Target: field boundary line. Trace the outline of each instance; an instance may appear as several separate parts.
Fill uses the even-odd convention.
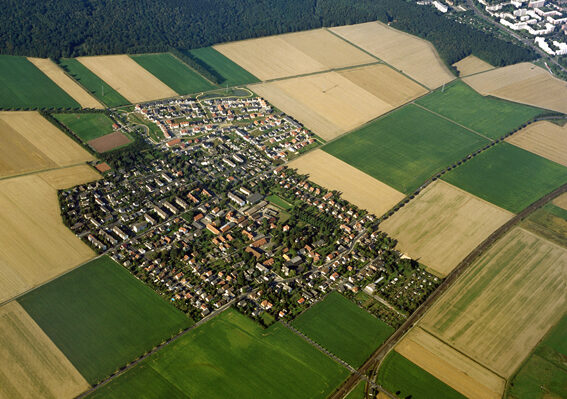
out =
[[[78,163],[69,165],[61,166],[50,168],[43,169],[27,172],[14,175],[0,177],[0,181],[4,180],[8,180],[14,178],[22,177],[32,175],[48,172],[57,170],[73,168],[79,166],[86,165],[91,166],[86,162],[80,162],[82,163]]]

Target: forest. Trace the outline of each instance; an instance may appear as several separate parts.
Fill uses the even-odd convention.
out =
[[[5,54],[55,58],[120,53],[139,53],[169,51],[172,47],[182,50],[203,47],[217,43],[303,30],[379,20],[399,29],[431,41],[448,65],[468,55],[473,54],[494,65],[500,66],[536,58],[535,53],[531,50],[495,37],[471,27],[449,20],[430,7],[419,6],[413,2],[400,0],[157,0],[4,0],[0,21],[0,53]]]

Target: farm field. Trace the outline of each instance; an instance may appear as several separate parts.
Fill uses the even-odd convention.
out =
[[[76,101],[84,108],[96,108],[101,109],[105,107],[100,103],[80,86],[71,78],[65,74],[63,70],[59,66],[49,59],[33,58],[28,57],[28,60]]]
[[[348,375],[348,371],[314,348],[281,324],[277,322],[265,330],[245,316],[230,308],[218,316],[188,333],[124,375],[98,390],[90,398],[120,398],[124,396],[154,398],[166,397],[166,392],[182,392],[190,398],[244,398],[251,397],[288,398],[326,398]]]
[[[89,385],[63,354],[17,302],[13,301],[0,307],[0,357],[2,361],[2,371],[0,375],[0,399],[41,397],[46,398],[73,398],[88,388]]]
[[[345,398],[346,399],[365,399],[365,381],[360,381],[355,387]]]
[[[567,167],[567,125],[562,127],[547,121],[541,121],[530,125],[511,136],[506,139],[507,142],[555,162]]]
[[[325,71],[335,68],[345,67],[377,62],[377,60],[324,29],[308,31],[265,37],[215,45],[213,48],[239,65],[262,81]]]
[[[192,324],[191,320],[164,300],[150,288],[139,281],[125,269],[107,257],[101,257],[34,290],[17,300],[49,337],[61,350],[90,384],[94,384],[171,336]]]
[[[200,60],[214,70],[219,75],[224,79],[220,84],[231,86],[255,83],[259,81],[256,77],[223,55],[212,47],[206,47],[187,51],[192,55]]]
[[[106,115],[102,113],[82,113],[80,114],[66,113],[54,114],[54,117],[71,130],[85,142],[103,136],[112,132],[113,130],[113,121]]]
[[[555,205],[567,211],[567,193],[564,193],[558,197],[553,201],[554,205]]]
[[[431,184],[414,199],[391,217],[381,223],[380,228],[398,240],[398,249],[427,266],[429,271],[439,276],[444,277],[450,273],[470,252],[499,227],[512,218],[513,214],[480,199],[441,180],[438,180]]]
[[[470,399],[482,399],[486,398],[501,399],[505,389],[505,380],[478,364],[418,327],[416,327],[394,348],[398,353],[436,378]]]
[[[311,180],[320,185],[327,188],[340,191],[343,198],[359,207],[377,215],[381,216],[402,200],[406,196],[389,186],[322,150],[316,149],[290,162],[289,167],[298,169],[299,173],[309,174]]]
[[[486,71],[494,68],[493,66],[486,62],[478,58],[473,55],[470,55],[452,65],[459,71],[459,76],[463,77],[466,76]]]
[[[520,104],[516,104],[480,95],[462,81],[455,81],[448,85],[442,90],[438,90],[416,101],[420,105],[484,135],[494,139],[501,137],[517,128],[537,115],[541,114],[543,110]]]
[[[535,201],[556,188],[567,182],[567,168],[534,154],[507,143],[502,143],[482,152],[474,158],[446,174],[442,179],[496,205],[515,213],[519,212]]]
[[[337,292],[332,292],[322,301],[317,303],[292,321],[292,325],[321,346],[356,368],[361,366],[368,357],[393,333],[394,329],[379,319],[363,310]]]
[[[88,165],[81,165],[63,168],[38,173],[37,175],[56,190],[66,189],[77,185],[86,183],[100,179],[101,175],[96,172],[95,169]]]
[[[324,146],[323,150],[398,190],[407,194],[412,193],[432,175],[486,144],[487,140],[425,110],[413,105],[409,105],[367,125],[360,129]]]
[[[558,79],[553,77],[545,70],[530,63],[522,63],[496,69],[472,76],[464,78],[464,81],[471,86],[477,91],[484,95],[491,95],[509,100],[534,106],[567,113],[567,88],[564,81]]]
[[[75,58],[62,58],[58,61],[62,67],[78,82],[89,91],[92,95],[105,104],[110,107],[114,107],[128,104],[129,102],[110,86],[83,65]]]
[[[174,90],[170,88],[137,63],[127,55],[110,55],[108,56],[102,56],[80,57],[77,60],[112,87],[131,103],[142,102],[176,96],[177,94]]]
[[[505,378],[509,378],[522,363],[543,336],[561,317],[567,304],[565,294],[567,270],[567,250],[521,228],[515,228],[483,254],[445,293],[429,310],[420,323],[421,327],[490,370]]]
[[[0,92],[0,109],[33,108],[80,108],[80,104],[58,86],[29,61],[24,57],[0,55],[0,85],[2,89]]]
[[[369,22],[361,24],[331,28],[330,30],[357,46],[372,54],[429,88],[434,89],[455,78],[441,60],[432,44],[415,36],[396,30],[378,22]]]
[[[129,144],[132,141],[126,135],[121,132],[117,131],[101,137],[88,141],[88,144],[96,151],[100,153],[112,150]]]
[[[530,215],[527,219],[522,221],[522,226],[527,229],[539,235],[544,238],[563,246],[567,249],[567,210],[557,206],[555,201],[547,204]],[[562,198],[560,197],[555,200]]]
[[[209,90],[217,87],[171,54],[167,53],[160,54],[131,55],[130,57],[141,66],[161,81],[174,90],[179,94],[185,94],[196,93]]]
[[[414,399],[428,399],[432,398],[455,399],[465,399],[465,397],[413,363],[395,351],[391,351],[383,361],[378,373],[377,382],[390,392],[394,393],[399,397],[406,397],[410,396]]]

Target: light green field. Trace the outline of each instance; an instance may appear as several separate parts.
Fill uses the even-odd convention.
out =
[[[92,113],[70,114],[64,113],[66,114],[54,114],[54,117],[70,129],[85,142],[87,142],[91,140],[105,135],[113,131],[113,121],[106,115],[102,113]]]
[[[98,382],[115,371],[181,330],[191,325],[192,321],[160,297],[155,292],[132,276],[128,271],[106,256],[95,260],[21,297],[18,301],[85,378],[91,384]]]
[[[360,381],[356,386],[344,399],[365,399],[365,381]]]
[[[192,55],[206,64],[219,75],[224,79],[220,84],[229,86],[240,85],[255,83],[259,81],[256,77],[211,47],[206,47],[188,51],[192,54]]]
[[[298,317],[292,322],[293,326],[299,330],[326,349],[356,368],[362,365],[367,358],[394,332],[393,328],[360,308],[337,292],[332,292],[323,301],[316,304]]]
[[[309,399],[326,398],[348,375],[348,371],[314,348],[278,322],[265,330],[250,319],[231,308],[196,329],[192,330],[181,338],[160,351],[126,374],[98,390],[90,397],[97,398],[121,398],[125,397],[146,398],[184,397],[197,398],[280,398]]]
[[[267,197],[266,196],[266,200],[281,208],[285,210],[290,210],[293,206],[286,201],[284,200],[280,197],[276,195],[271,195]]]

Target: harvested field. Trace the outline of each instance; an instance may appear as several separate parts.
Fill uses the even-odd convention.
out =
[[[441,86],[455,78],[441,60],[432,44],[415,36],[396,30],[378,22],[370,22],[361,24],[331,28],[333,32],[388,63],[409,76],[431,89]]]
[[[81,57],[77,58],[80,62],[117,91],[129,101],[135,103],[176,96],[178,94],[151,74],[128,56],[126,55],[110,55],[108,56],[103,56]]]
[[[74,166],[66,168],[62,168],[45,172],[38,173],[37,176],[41,177],[43,180],[56,190],[66,189],[77,185],[87,183],[102,178],[91,166],[85,164],[85,165]]]
[[[470,55],[452,65],[456,67],[459,72],[459,76],[463,77],[466,76],[486,71],[494,68],[492,65],[478,58],[473,55]]]
[[[423,263],[435,274],[444,277],[449,274],[457,264],[494,231],[512,217],[511,213],[476,197],[441,180],[438,180],[429,186],[417,197],[380,225],[381,229],[397,239],[400,250]]]
[[[335,157],[319,149],[316,149],[293,161],[288,165],[292,168],[297,168],[300,173],[309,174],[312,181],[328,189],[341,191],[343,198],[359,207],[377,215],[381,216],[404,198],[404,194],[377,180]]]
[[[554,204],[559,207],[565,210],[567,210],[567,193],[564,193],[553,201]]]
[[[515,228],[500,240],[460,277],[433,306],[422,320],[421,327],[504,378],[509,378],[548,330],[560,319],[567,305],[567,250],[521,228]]]
[[[99,153],[109,151],[127,144],[131,142],[127,136],[120,132],[114,132],[104,136],[88,141],[88,143],[93,149]]]
[[[260,79],[265,80],[294,76],[337,68],[376,62],[374,58],[347,43],[324,29],[273,36],[215,45],[214,49],[218,51]]]
[[[513,101],[527,104],[560,112],[567,113],[567,82],[557,79],[552,76],[545,70],[530,63],[521,63],[488,71],[480,74],[465,78],[464,81],[483,95],[491,95]]]
[[[33,58],[28,57],[28,60],[38,68],[42,72],[60,87],[84,108],[94,108],[101,109],[105,107],[88,93],[72,79],[64,73],[62,69],[49,59]]]
[[[394,349],[403,356],[435,377],[470,399],[497,399],[501,398],[505,388],[505,380],[498,376],[418,327],[415,327]]]
[[[0,372],[0,399],[27,398],[73,398],[88,388],[89,385],[63,354],[17,302],[13,301],[0,308],[0,359],[2,359],[2,372]]]
[[[541,121],[530,125],[506,139],[510,143],[555,162],[567,166],[567,125],[562,127],[547,121]]]
[[[94,252],[62,224],[56,190],[38,175],[30,175],[0,181],[0,253],[0,301],[4,301],[24,292],[80,264],[94,256]]]

